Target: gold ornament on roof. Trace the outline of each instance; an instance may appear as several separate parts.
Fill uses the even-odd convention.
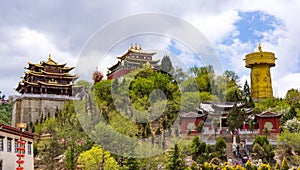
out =
[[[262,52],[262,48],[260,44],[258,46],[258,51],[261,52]]]

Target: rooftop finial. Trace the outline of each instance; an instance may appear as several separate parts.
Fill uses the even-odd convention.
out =
[[[262,48],[260,44],[260,42],[258,46],[258,51],[261,52],[262,52]]]
[[[138,48],[137,43],[135,43],[135,48],[137,51]]]
[[[51,60],[51,54],[48,55],[48,60]]]

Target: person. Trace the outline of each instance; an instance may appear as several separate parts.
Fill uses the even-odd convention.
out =
[[[239,150],[240,148],[238,144],[236,148],[237,150],[237,155],[239,155]]]

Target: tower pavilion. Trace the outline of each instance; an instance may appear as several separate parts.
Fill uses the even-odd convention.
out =
[[[155,68],[159,67],[158,62],[161,60],[153,60],[152,57],[157,52],[146,52],[142,50],[141,46],[138,46],[136,43],[135,45],[131,45],[131,46],[126,53],[121,56],[117,57],[117,58],[119,61],[114,65],[108,68],[107,77],[107,79],[112,79],[116,78],[121,77],[129,73],[129,72],[138,68],[141,68],[143,64],[150,63],[151,66]]]
[[[250,74],[251,80],[251,97],[256,100],[269,98],[273,98],[272,83],[271,77],[270,68],[275,66],[275,60],[278,58],[275,58],[275,54],[271,52],[266,52],[262,51],[262,48],[259,43],[258,50],[258,52],[254,52],[246,55],[244,61],[245,59],[245,67],[250,68],[251,70],[251,76]]]
[[[51,57],[50,54],[47,61],[42,61],[37,64],[28,62],[28,67],[25,67],[24,77],[22,77],[15,90],[20,93],[20,96],[16,96],[13,103],[12,126],[15,126],[19,123],[25,123],[29,126],[30,122],[34,123],[39,120],[43,117],[50,116],[54,116],[55,112],[62,109],[64,105],[67,101],[75,99],[74,94],[74,90],[79,92],[81,87],[74,85],[74,81],[80,76],[71,74],[70,71],[75,67],[66,67],[66,63],[60,64],[54,61]]]

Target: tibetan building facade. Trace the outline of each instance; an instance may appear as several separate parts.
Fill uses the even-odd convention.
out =
[[[69,73],[74,67],[65,67],[66,63],[64,64],[59,64],[52,60],[50,54],[47,62],[43,61],[39,64],[35,64],[28,62],[28,66],[25,75],[19,83],[16,89],[19,93],[24,94],[46,94],[61,95],[72,96],[72,85],[78,77],[77,75],[73,75]]]
[[[131,71],[141,67],[144,65],[142,64],[150,63],[150,64],[153,68],[157,68],[159,66],[158,63],[161,60],[153,60],[153,55],[157,54],[155,53],[157,52],[146,52],[142,50],[141,46],[137,46],[137,44],[133,45],[135,46],[131,45],[131,46],[126,53],[121,56],[117,57],[118,61],[116,64],[108,68],[107,77],[107,79],[112,79],[116,78],[121,77],[127,74]]]
[[[21,79],[16,89],[21,95],[14,99],[13,115],[12,124],[14,127],[18,123],[27,123],[34,122],[39,119],[43,116],[50,115],[54,115],[55,111],[62,108],[66,101],[73,99],[75,98],[73,97],[74,89],[78,89],[81,87],[74,87],[74,81],[79,77],[76,75],[70,74],[70,71],[75,67],[66,67],[66,63],[64,64],[59,64],[52,59],[50,54],[47,61],[42,61],[38,64],[28,62],[28,66],[25,70],[25,75]]]

